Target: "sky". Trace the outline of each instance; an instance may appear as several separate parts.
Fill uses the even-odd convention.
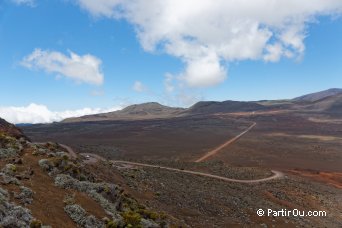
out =
[[[342,0],[239,0],[200,0],[129,0],[0,0],[0,116],[13,123],[48,123],[69,117],[117,110],[131,104],[155,101],[165,105],[188,107],[200,100],[243,100],[288,99],[305,94],[331,88],[342,88]]]

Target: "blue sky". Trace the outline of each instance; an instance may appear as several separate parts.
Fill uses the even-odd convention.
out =
[[[311,12],[307,5],[310,1],[305,1],[294,9],[289,7],[282,13],[263,12],[256,6],[246,13],[244,4],[233,10],[240,12],[241,19],[222,18],[233,7],[224,1],[217,7],[205,11],[209,6],[193,7],[175,1],[170,3],[176,9],[175,13],[166,12],[163,6],[150,4],[151,9],[145,9],[143,0],[135,0],[133,4],[110,0],[101,0],[96,4],[89,0],[70,1],[66,0],[6,0],[0,2],[0,97],[0,113],[12,122],[50,122],[71,115],[80,115],[112,110],[134,103],[154,101],[173,106],[188,106],[199,100],[254,100],[291,98],[308,93],[331,88],[342,88],[342,20],[340,16],[342,7],[338,1],[317,1]],[[193,12],[200,12],[201,19],[197,18]],[[268,0],[257,0],[262,4]],[[71,58],[71,53],[75,54],[75,59]],[[39,113],[46,113],[42,118]],[[250,38],[244,41],[245,36]]]

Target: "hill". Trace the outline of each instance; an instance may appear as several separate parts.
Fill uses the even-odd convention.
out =
[[[9,136],[16,138],[25,137],[20,129],[14,126],[16,125],[11,124],[0,118],[0,132]]]
[[[338,88],[333,88],[326,90],[309,94],[298,97],[293,99],[295,101],[313,102],[320,100],[327,97],[336,95],[341,94],[342,94],[342,89]]]
[[[100,121],[123,120],[141,120],[162,119],[195,115],[206,115],[222,113],[253,112],[263,111],[284,110],[309,111],[313,111],[333,113],[341,113],[341,101],[342,89],[336,88],[306,95],[289,100],[273,100],[251,101],[233,101],[229,100],[220,102],[214,101],[201,101],[188,108],[181,108],[164,106],[156,102],[152,102],[132,105],[118,111],[93,115],[89,115],[75,118],[69,118],[62,121],[63,123],[84,122]]]
[[[181,112],[185,110],[182,108],[175,108],[162,105],[156,102],[148,102],[150,103],[137,104],[129,106],[121,110],[113,112],[93,115],[81,116],[83,117],[65,119],[63,122],[77,122],[94,121],[117,120],[131,120],[146,119],[163,118],[167,118],[176,116],[181,114]]]
[[[338,93],[333,95],[325,97],[314,102],[313,102],[306,107],[308,109],[314,110],[320,112],[325,112],[333,114],[342,114],[342,93]]]
[[[202,102],[204,101],[197,103],[189,108],[186,112],[188,114],[206,114],[223,113],[242,112],[259,111],[268,109],[267,107],[262,105],[255,102],[251,102],[229,101],[218,102],[210,101]]]

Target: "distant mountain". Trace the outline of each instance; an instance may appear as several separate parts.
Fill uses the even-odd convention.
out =
[[[14,125],[17,127],[21,127],[33,125],[30,123],[19,123]]]
[[[156,102],[151,102],[149,103],[137,104],[129,106],[120,111],[116,112],[122,115],[133,115],[142,116],[159,115],[163,116],[164,115],[177,114],[186,109],[181,108],[177,108],[165,106],[160,104]]]
[[[77,122],[94,121],[117,120],[136,120],[147,119],[166,118],[170,118],[180,116],[203,114],[225,113],[236,112],[244,112],[257,111],[269,109],[269,107],[259,104],[256,102],[226,101],[221,102],[207,101],[199,102],[187,109],[183,108],[177,108],[165,106],[158,103],[154,102],[132,105],[125,108],[119,111],[94,115],[82,116],[83,117],[65,119],[63,122]]]
[[[83,116],[82,117],[65,119],[63,122],[75,122],[94,121],[117,120],[131,120],[144,119],[167,118],[172,117],[180,115],[185,109],[181,108],[177,108],[165,106],[160,104],[156,102],[148,102],[150,103],[137,104],[129,106],[123,109],[118,111],[100,114]]]
[[[311,103],[305,107],[307,108],[306,109],[322,112],[333,113],[335,114],[338,113],[342,114],[342,93],[337,93],[337,94],[326,97]]]
[[[342,94],[342,89],[338,88],[334,88],[330,89],[318,92],[305,95],[292,99],[295,101],[313,102],[314,102],[322,99],[328,97],[340,94]]]
[[[132,105],[118,111],[112,112],[66,119],[61,122],[78,122],[95,121],[118,120],[138,120],[164,118],[170,118],[182,116],[197,115],[203,114],[204,115],[220,113],[248,112],[274,110],[281,110],[312,111],[335,113],[342,113],[342,89],[337,89],[335,88],[298,97],[291,100],[274,100],[252,101],[224,101],[220,102],[212,101],[201,101],[186,109],[184,108],[168,107],[155,102]]]
[[[203,101],[197,103],[188,109],[187,112],[189,114],[206,114],[221,113],[242,112],[258,111],[267,109],[269,108],[265,106],[257,103],[258,102],[251,102],[229,101],[218,102],[210,101]]]

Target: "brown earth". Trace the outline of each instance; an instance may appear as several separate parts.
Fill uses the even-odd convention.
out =
[[[338,172],[324,172],[308,170],[291,170],[290,172],[296,175],[307,177],[315,181],[328,184],[337,188],[342,189],[342,173]]]
[[[44,224],[48,224],[54,227],[77,227],[76,225],[64,211],[65,202],[63,202],[66,195],[71,195],[75,194],[75,202],[82,206],[86,211],[94,215],[100,219],[106,216],[106,214],[102,208],[95,201],[85,194],[75,191],[62,189],[55,186],[53,178],[49,176],[38,166],[38,161],[44,157],[38,156],[33,156],[31,149],[25,149],[22,156],[23,164],[17,166],[19,172],[27,170],[32,170],[34,174],[29,180],[22,180],[23,185],[31,189],[34,193],[32,204],[27,206],[32,212],[33,216],[38,219]],[[19,192],[19,187],[11,185],[0,185],[5,189],[12,191]],[[21,203],[17,200],[19,204]]]

